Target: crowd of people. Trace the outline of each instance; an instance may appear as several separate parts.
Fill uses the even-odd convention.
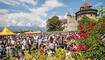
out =
[[[69,53],[69,51],[78,52],[79,52],[79,48],[77,44],[76,45],[76,40],[74,39],[79,38],[80,38],[80,37],[79,33],[74,32],[76,33],[64,32],[61,32],[57,33],[47,33],[33,34],[29,33],[31,34],[18,34],[15,36],[1,36],[0,39],[0,59],[4,59],[5,56],[5,59],[8,59],[12,56],[18,59],[25,60],[25,58],[21,56],[25,55],[24,54],[24,51],[28,51],[29,55],[30,53],[31,55],[32,51],[40,50],[41,54],[44,54],[46,52],[51,52],[47,54],[48,57],[52,56],[51,53],[52,52],[53,52],[59,49],[59,48],[67,50]],[[66,54],[69,55],[68,53]]]

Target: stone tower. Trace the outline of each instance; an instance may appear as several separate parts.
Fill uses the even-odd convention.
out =
[[[68,11],[67,18],[67,31],[76,31],[77,29],[78,22],[75,20],[75,16],[71,16],[71,15]]]
[[[65,19],[66,23],[62,23],[62,26],[65,26],[64,31],[77,31],[78,21],[79,20],[84,16],[86,16],[92,19],[98,20],[95,18],[98,17],[97,10],[92,8],[92,5],[91,5],[86,2],[80,7],[80,11],[76,12],[75,15],[76,16],[71,16],[71,15],[68,11],[67,17],[66,21]],[[62,21],[63,21],[63,20],[62,19]]]
[[[96,19],[97,15],[98,17],[97,10],[95,9],[93,9],[91,5],[85,2],[80,8],[80,11],[76,12],[76,20],[80,20],[83,16],[86,16],[93,19]]]

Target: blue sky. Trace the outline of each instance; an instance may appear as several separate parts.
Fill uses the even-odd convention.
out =
[[[46,23],[47,19],[55,15],[59,16],[61,18],[66,18],[67,11],[68,12],[70,12],[72,16],[73,15],[78,11],[79,11],[79,10],[81,6],[85,1],[85,0],[0,0],[0,26],[35,26],[43,28],[46,28]],[[105,7],[105,0],[86,0],[86,2],[87,2],[92,5],[94,9],[97,9],[103,6]]]

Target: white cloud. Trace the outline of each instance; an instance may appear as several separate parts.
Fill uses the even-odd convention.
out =
[[[98,3],[94,5],[94,7],[98,7],[102,6],[103,3],[102,2],[98,2]]]
[[[23,4],[25,8],[26,7],[29,9],[30,13],[23,12],[17,13],[9,13],[2,15],[0,15],[0,23],[1,25],[14,26],[33,26],[42,27],[46,27],[46,20],[43,20],[42,17],[47,17],[48,13],[47,12],[53,9],[58,7],[62,7],[64,5],[60,2],[58,1],[60,0],[45,0],[45,3],[43,4],[39,7],[33,8],[29,8],[31,7],[25,4],[26,3]],[[37,4],[33,1],[35,0],[26,0],[28,1],[24,0],[21,0],[21,1],[24,2],[30,3],[30,4],[34,5]],[[11,1],[16,1],[15,4],[14,2],[13,6],[17,4],[17,5],[20,4],[21,4],[21,3],[20,0],[18,0],[17,1],[16,0],[12,0]],[[10,0],[4,0],[0,0],[0,2],[4,2],[2,1],[6,2],[5,1],[10,1]],[[9,4],[12,2],[8,2]],[[8,3],[4,3],[6,4]]]
[[[0,13],[8,13],[8,10],[4,9],[0,9]]]
[[[15,6],[13,5],[18,5],[21,4],[17,1],[13,0],[9,1],[11,0],[0,0],[0,2],[8,5]]]
[[[42,5],[42,7],[55,8],[61,6],[63,6],[63,4],[58,2],[60,1],[58,0],[46,0],[45,4]]]
[[[46,0],[44,4],[42,4],[42,6],[38,8],[34,9],[35,8],[29,10],[31,11],[35,14],[40,15],[46,17],[47,15],[47,13],[46,12],[53,9],[54,8],[64,6],[63,3],[60,3],[59,0]]]
[[[40,16],[36,16],[32,14],[29,14],[29,13],[14,13],[14,14],[6,14],[2,16],[2,18],[0,19],[2,23],[0,23],[1,24],[3,25],[3,24],[9,25],[9,26],[13,26],[14,25],[14,26],[31,26],[31,25],[34,25],[39,27],[46,27],[44,26],[45,25],[45,21],[40,18]],[[40,23],[40,26],[39,26]],[[43,25],[44,24],[44,25]]]
[[[21,2],[25,2],[30,4],[35,5],[37,4],[37,1],[33,0],[20,0]]]
[[[0,0],[0,2],[8,5],[15,6],[20,5],[26,3],[34,5],[38,4],[37,3],[37,1],[31,0]]]

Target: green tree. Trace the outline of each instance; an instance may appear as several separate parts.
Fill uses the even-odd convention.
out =
[[[48,33],[50,31],[62,31],[63,29],[62,25],[61,24],[61,20],[60,22],[59,17],[55,16],[51,17],[53,18],[48,19],[47,24],[47,29]]]
[[[84,25],[84,27],[80,29],[84,29],[85,27],[86,31],[85,29],[86,32],[82,34],[86,34],[87,32],[90,34],[86,35],[89,37],[85,38],[82,36],[83,37],[79,40],[77,40],[79,44],[82,43],[82,45],[86,45],[88,49],[87,51],[81,51],[85,57],[86,58],[90,58],[94,60],[105,60],[105,46],[104,46],[102,41],[100,40],[102,40],[101,37],[101,32],[102,34],[105,30],[105,27],[101,27],[102,24],[105,24],[105,17],[100,18],[97,22],[93,22],[87,21],[86,22],[87,18],[84,18],[83,16],[82,21],[78,22]],[[90,26],[92,26],[92,27],[92,30],[88,30],[89,25]],[[92,24],[93,23],[97,24],[94,26],[93,27]],[[90,20],[91,20],[93,19],[88,19]],[[97,35],[99,36],[96,36]],[[81,45],[80,44],[80,46],[81,46]]]
[[[101,8],[99,8],[99,12],[100,16],[105,16],[105,8],[103,7]]]
[[[79,25],[85,25],[83,27],[87,28],[89,25],[97,21],[93,19],[88,18],[90,17],[84,16],[83,16],[81,20],[78,21]],[[79,30],[82,28],[78,27]]]

